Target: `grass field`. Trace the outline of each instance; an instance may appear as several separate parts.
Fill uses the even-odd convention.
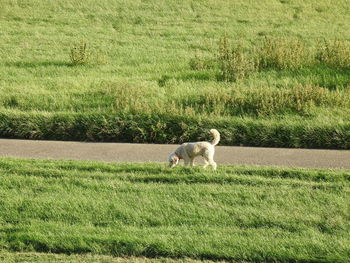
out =
[[[27,252],[17,253],[4,251],[0,251],[0,261],[8,263],[48,263],[46,262],[55,263],[212,263],[216,262],[223,263],[228,261],[225,261],[197,260],[188,258],[175,259],[165,258],[156,258],[134,257],[116,257],[104,255],[82,254],[76,255],[78,254],[67,255],[63,254],[43,253],[35,253]],[[239,262],[244,263],[243,260]],[[236,262],[230,261],[234,263]]]
[[[22,255],[15,252],[31,252],[76,254],[123,256],[206,259],[211,260],[229,260],[263,262],[347,262],[350,256],[349,239],[350,224],[349,203],[349,171],[229,166],[221,166],[216,173],[210,170],[177,168],[171,170],[160,164],[112,164],[95,162],[0,159],[0,242],[1,256],[14,260]],[[36,258],[34,253],[27,256]],[[44,258],[51,256],[38,254]]]
[[[145,142],[159,142],[164,143],[203,139],[211,125],[224,133],[222,144],[286,147],[331,148],[350,149],[350,144],[350,76],[350,48],[348,26],[350,22],[350,6],[347,0],[329,1],[274,0],[252,1],[153,1],[87,1],[63,0],[58,3],[45,0],[19,1],[1,0],[0,23],[1,28],[0,61],[0,136],[7,137],[50,139]],[[232,47],[242,46],[242,51],[227,64],[219,59],[219,41],[225,36]],[[261,57],[261,67],[245,75],[250,66],[247,54]],[[83,63],[71,63],[72,49],[76,60],[81,52],[85,55]],[[234,70],[234,81],[222,81],[226,73],[232,74]],[[84,42],[87,46],[86,52],[80,50]]]
[[[224,261],[198,260],[186,258],[180,259],[158,258],[132,257],[116,257],[105,255],[82,254],[76,255],[78,254],[67,255],[63,254],[43,253],[22,252],[18,253],[4,251],[0,251],[0,262],[13,263],[48,263],[46,262],[55,263],[201,263],[226,262]]]

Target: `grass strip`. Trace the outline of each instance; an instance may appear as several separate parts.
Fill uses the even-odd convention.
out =
[[[201,117],[194,117],[174,116],[167,114],[122,114],[118,115],[95,112],[91,113],[54,113],[32,112],[2,111],[0,115],[0,136],[7,138],[44,139],[90,141],[108,141],[150,143],[180,143],[188,141],[209,140],[208,130],[214,127],[221,132],[221,145],[235,145],[273,147],[327,148],[332,149],[350,149],[350,124],[346,122],[310,121],[278,119],[261,120],[246,118],[223,118],[213,119]]]
[[[175,169],[167,169],[164,164],[120,164],[79,161],[28,160],[1,158],[0,165],[0,248],[11,252],[42,252],[49,253],[106,255],[119,256],[154,257],[265,262],[347,262],[350,254],[349,243],[350,218],[348,197],[350,190],[349,184],[350,170],[331,170],[230,166],[221,166],[217,171],[179,167]]]
[[[218,262],[218,261],[202,260],[198,260],[187,258],[176,259],[164,258],[156,258],[134,257],[116,257],[105,255],[83,254],[76,254],[68,255],[62,254],[44,253],[22,252],[16,252],[0,251],[0,261],[8,263],[48,263],[46,262],[55,263],[120,263],[200,263],[207,263]],[[240,263],[244,263],[243,261],[239,261]],[[221,262],[227,262],[225,261],[219,261]],[[230,261],[232,263],[236,263],[231,261]]]

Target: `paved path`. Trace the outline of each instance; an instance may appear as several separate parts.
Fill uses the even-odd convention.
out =
[[[166,162],[168,155],[176,149],[177,145],[143,144],[115,143],[68,142],[66,141],[42,141],[26,140],[0,139],[0,157],[40,158],[47,159],[62,159],[95,160],[113,162]],[[350,150],[322,150],[300,149],[267,148],[253,147],[243,147],[217,146],[215,159],[218,164],[236,164],[253,165],[276,166],[310,167],[321,168],[337,168],[350,169]],[[199,159],[197,162],[202,163]]]

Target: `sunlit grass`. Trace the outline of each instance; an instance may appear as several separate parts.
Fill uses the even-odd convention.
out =
[[[348,134],[342,132],[349,121],[349,70],[347,58],[349,51],[348,25],[350,10],[346,0],[331,3],[326,1],[308,2],[298,0],[282,1],[263,0],[258,2],[234,1],[205,1],[200,3],[168,1],[131,2],[104,0],[98,2],[67,0],[57,2],[36,0],[28,2],[2,0],[0,16],[1,33],[0,60],[0,113],[7,118],[0,118],[0,136],[49,139],[110,140],[111,136],[103,137],[106,132],[111,134],[118,128],[100,129],[88,115],[96,113],[96,118],[111,124],[115,120],[109,116],[139,116],[145,114],[156,116],[173,116],[162,119],[160,123],[172,126],[171,122],[184,122],[189,116],[207,126],[213,124],[207,120],[226,120],[232,125],[251,119],[253,124],[235,139],[222,140],[226,144],[241,144],[258,146],[348,148]],[[303,133],[293,136],[295,128],[283,122],[286,143],[256,143],[265,140],[262,136],[247,144],[248,138],[260,135],[256,128],[262,120],[270,125],[264,125],[270,135],[275,133],[270,127],[279,126],[281,118],[290,123],[303,123],[305,129],[318,129],[321,134],[330,134],[323,144],[295,143],[307,137],[309,142],[318,140]],[[241,65],[231,64],[231,71],[236,70],[237,77],[227,77],[234,82],[223,82],[220,76],[218,58],[219,40],[225,36],[235,46],[241,46],[243,51],[249,51],[260,58],[259,69],[252,70],[250,60],[238,54],[232,61],[240,61]],[[167,143],[175,141],[180,142],[185,135],[184,128],[169,131],[170,135],[153,140],[152,136],[144,135],[161,128],[154,126],[142,127],[133,125],[124,125],[130,127],[122,141],[158,142]],[[78,43],[84,43],[89,57],[82,63],[72,62],[72,50],[77,50]],[[45,126],[51,126],[45,119],[48,114],[60,120],[58,126],[63,128],[47,134]],[[96,127],[92,133],[87,134],[72,127],[81,127],[81,121],[75,121],[75,114],[85,114],[83,123],[90,127]],[[35,129],[31,131],[26,128],[31,126],[17,124],[18,113],[30,119]],[[229,129],[227,133],[231,134],[242,129],[238,126],[223,127],[218,124],[217,129]],[[330,119],[342,128],[336,127],[331,131],[319,123],[328,124]],[[333,143],[333,134],[339,134],[341,143]],[[202,137],[200,128],[195,131],[193,139]],[[311,90],[317,98],[306,95]],[[133,129],[141,131],[141,136],[134,133]],[[313,57],[311,65],[308,56]],[[152,123],[158,123],[153,116]],[[298,98],[300,94],[308,98]],[[277,47],[270,51],[269,46]]]
[[[185,257],[220,260],[279,261],[299,261],[346,262],[348,258],[349,228],[348,196],[349,192],[349,170],[308,170],[304,169],[220,166],[218,171],[182,168],[170,169],[163,164],[116,164],[96,162],[0,159],[1,199],[0,206],[0,247],[9,251],[53,252],[58,253],[87,253],[125,256],[168,257],[172,258]]]

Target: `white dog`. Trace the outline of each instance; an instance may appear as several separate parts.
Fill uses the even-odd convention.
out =
[[[184,143],[177,148],[168,158],[170,168],[171,167],[175,167],[179,163],[180,159],[183,159],[185,164],[186,165],[190,164],[193,168],[194,164],[194,158],[198,156],[202,156],[205,162],[204,169],[210,164],[215,171],[217,166],[213,158],[215,151],[214,146],[218,144],[220,140],[220,133],[215,129],[211,129],[210,132],[214,138],[212,142],[202,142]]]

